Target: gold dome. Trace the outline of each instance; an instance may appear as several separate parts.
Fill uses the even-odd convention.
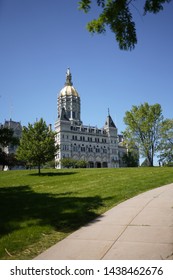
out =
[[[61,90],[59,96],[70,96],[79,97],[79,95],[77,91],[73,86],[72,80],[72,76],[70,70],[70,68],[68,68],[66,74],[66,80],[64,88]]]
[[[79,97],[79,95],[77,91],[74,87],[70,85],[67,85],[61,90],[59,95],[63,97],[64,96],[71,96],[71,95],[75,97]]]

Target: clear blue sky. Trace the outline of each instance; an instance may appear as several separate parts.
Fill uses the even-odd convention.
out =
[[[132,105],[138,105],[144,102],[151,104],[160,103],[162,107],[164,118],[173,118],[173,2],[164,6],[165,10],[157,15],[148,15],[143,17],[140,5],[143,1],[139,0],[135,2],[136,8],[133,8],[134,17],[136,24],[138,39],[138,44],[134,51],[120,51],[112,33],[108,31],[105,35],[91,35],[85,28],[87,22],[98,14],[96,7],[87,15],[77,9],[77,0],[0,0],[0,122],[3,123],[5,119],[11,118],[16,121],[21,121],[22,125],[26,125],[42,117],[48,123],[55,123],[57,116],[57,94],[64,85],[66,69],[70,66],[73,83],[81,96],[81,118],[85,125],[103,126],[107,115],[108,109],[118,128],[119,133],[125,128],[123,120],[126,111],[131,109]]]

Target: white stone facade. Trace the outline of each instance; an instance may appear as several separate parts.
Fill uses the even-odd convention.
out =
[[[99,129],[94,126],[89,126],[83,125],[80,116],[80,97],[78,93],[74,87],[73,87],[70,70],[68,68],[66,75],[66,82],[64,88],[60,92],[58,98],[58,118],[55,124],[56,138],[56,143],[60,146],[55,159],[56,168],[62,168],[61,159],[65,158],[69,158],[77,160],[85,160],[87,163],[87,167],[94,168],[105,167],[112,168],[116,168],[122,166],[122,161],[119,156],[126,152],[126,148],[121,146],[121,153],[119,150],[119,141],[120,137],[117,133],[117,129],[109,113],[104,124],[103,128]]]

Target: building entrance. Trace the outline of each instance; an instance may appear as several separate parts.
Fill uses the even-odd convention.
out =
[[[96,168],[101,168],[101,162],[96,162]]]
[[[88,164],[89,164],[89,168],[94,168],[94,162],[89,161]]]

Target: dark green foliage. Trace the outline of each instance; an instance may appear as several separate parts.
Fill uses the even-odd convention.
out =
[[[125,50],[130,50],[134,49],[134,48],[137,43],[137,39],[135,23],[133,19],[131,11],[131,7],[135,7],[135,0],[97,0],[96,2],[101,11],[97,19],[95,19],[88,23],[87,28],[91,33],[105,33],[107,25],[113,33],[114,33],[120,49]],[[163,4],[171,2],[169,0],[146,0],[144,4],[144,16],[148,12],[157,13],[163,9]],[[82,10],[87,14],[91,8],[92,0],[82,0],[78,2],[79,4],[79,9]]]
[[[14,154],[7,154],[4,149],[6,147],[11,145],[13,146],[17,146],[19,143],[19,138],[13,136],[14,132],[13,130],[5,127],[1,127],[0,130],[0,165],[2,165],[2,171],[6,165],[10,167],[15,166],[17,163],[17,161]]]
[[[144,12],[147,13],[147,12],[156,13],[161,12],[159,11],[163,10],[163,4],[168,3],[172,0],[146,0],[144,8]]]
[[[128,154],[124,154],[123,159],[123,160],[127,167],[138,167],[139,163],[138,155],[131,152],[128,152]]]
[[[1,127],[3,128],[0,128],[0,146],[2,146],[4,148],[8,146],[9,144],[13,145],[17,145],[19,144],[19,140],[18,138],[13,136],[14,132],[13,130],[5,127]]]
[[[2,166],[2,170],[4,170],[4,167],[7,166],[8,166],[9,170],[10,169],[15,166],[23,166],[24,164],[24,163],[16,159],[16,157],[14,153],[11,153],[7,154],[0,149],[0,165]]]

